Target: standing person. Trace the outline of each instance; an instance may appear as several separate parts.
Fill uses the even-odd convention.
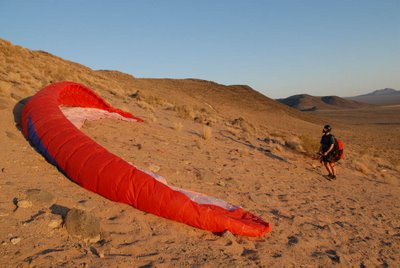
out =
[[[323,136],[321,137],[319,153],[321,156],[321,161],[324,165],[329,174],[326,176],[330,179],[335,180],[336,178],[336,169],[334,159],[334,155],[335,139],[333,135],[331,134],[332,128],[330,125],[325,125],[322,132],[323,132]]]

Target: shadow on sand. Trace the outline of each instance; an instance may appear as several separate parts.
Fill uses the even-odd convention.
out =
[[[31,97],[28,97],[21,100],[14,106],[13,111],[14,120],[16,128],[22,133],[22,129],[21,120],[22,111],[27,102],[29,101]]]
[[[225,130],[221,130],[220,133],[220,135],[235,142],[243,145],[249,148],[254,149],[261,152],[265,155],[274,159],[276,159],[282,161],[287,162],[289,161],[285,158],[275,154],[271,152],[271,150],[265,148],[259,147],[256,146],[248,142],[241,141],[233,138],[233,137],[230,136],[232,135],[229,131]]]

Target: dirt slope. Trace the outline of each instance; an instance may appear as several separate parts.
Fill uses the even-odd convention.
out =
[[[396,266],[400,257],[399,247],[400,217],[399,162],[400,156],[398,142],[392,135],[399,127],[394,119],[387,119],[385,127],[376,132],[366,110],[361,121],[357,121],[358,127],[340,117],[333,119],[321,114],[316,117],[310,117],[267,98],[247,86],[226,86],[203,80],[148,79],[138,78],[115,71],[94,71],[84,66],[58,58],[45,52],[30,51],[0,39],[0,267],[48,266],[65,267],[194,267],[228,267],[339,266]],[[112,202],[86,190],[69,180],[40,156],[23,137],[18,128],[19,115],[25,99],[50,83],[63,80],[72,80],[90,87],[115,106],[126,110],[145,119],[145,123],[139,124],[108,120],[86,123],[82,130],[97,142],[115,154],[140,167],[155,169],[173,185],[208,194],[242,206],[271,222],[274,231],[261,238],[251,238],[214,234],[144,213],[126,205]],[[307,154],[315,150],[320,137],[321,125],[333,121],[336,134],[345,141],[347,158],[339,165],[338,181],[326,181],[321,166]],[[93,213],[99,218],[101,227],[101,241],[89,244],[70,236],[65,227],[51,228],[51,219],[58,215],[63,216],[71,208],[79,208]],[[51,207],[16,207],[15,203],[20,200],[27,189],[41,189],[53,194],[57,199]],[[366,134],[369,142],[374,141],[374,148],[364,145]]]

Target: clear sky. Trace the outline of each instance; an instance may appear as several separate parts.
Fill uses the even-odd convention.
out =
[[[199,78],[225,84],[247,84],[269,97],[279,98],[301,93],[320,96],[325,95],[352,96],[387,87],[400,89],[400,0],[277,0],[273,1],[237,0],[167,0],[163,1],[145,0],[140,1],[116,0],[103,1],[77,0],[0,0],[0,38],[33,50],[44,50],[63,58],[80,63],[94,69],[118,70],[138,77]]]

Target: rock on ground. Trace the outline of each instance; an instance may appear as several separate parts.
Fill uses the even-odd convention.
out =
[[[56,214],[50,214],[48,217],[49,222],[48,225],[50,228],[55,229],[61,227],[62,223],[62,221],[63,221],[61,216]]]
[[[44,190],[38,189],[28,189],[24,194],[24,198],[19,199],[17,203],[17,207],[27,208],[32,206],[37,207],[49,207],[55,203],[56,201],[56,197],[50,193]]]
[[[21,238],[19,237],[14,237],[10,239],[10,242],[14,245],[18,244],[21,240]]]
[[[72,208],[67,214],[65,220],[65,226],[69,234],[74,237],[84,240],[85,242],[94,243],[100,240],[100,224],[99,220],[96,216],[89,212],[80,209]]]

